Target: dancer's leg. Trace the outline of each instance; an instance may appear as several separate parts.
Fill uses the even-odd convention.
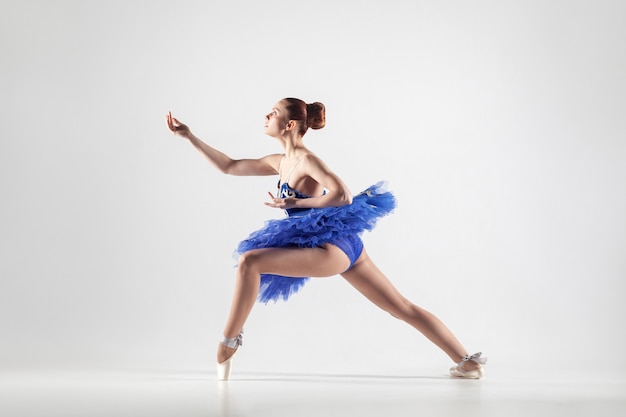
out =
[[[301,277],[326,277],[338,274],[346,270],[350,262],[346,254],[334,245],[328,245],[317,248],[272,248],[251,250],[241,255],[238,264],[234,293],[229,316],[224,331],[224,337],[235,337],[242,329],[253,307],[259,292],[261,274],[265,273],[288,276]],[[219,364],[231,356],[235,350],[219,344],[217,358]]]
[[[436,317],[429,312],[417,306],[401,295],[391,282],[369,257],[364,249],[362,254],[351,269],[341,274],[346,280],[371,301],[382,309],[413,326],[439,347],[456,363],[460,362],[463,356],[467,354],[466,350],[447,327]],[[473,362],[468,362],[465,367],[468,371],[481,366]]]

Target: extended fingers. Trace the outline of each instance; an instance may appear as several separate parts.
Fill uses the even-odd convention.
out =
[[[170,130],[173,131],[175,130],[172,120],[173,119],[171,113],[172,112],[168,112],[168,113],[165,117],[167,125]]]
[[[285,203],[283,199],[276,197],[274,197],[272,193],[268,192],[269,198],[270,196],[271,201],[267,202],[264,202],[265,205],[270,207],[277,208],[283,208]]]
[[[170,110],[166,116],[165,116],[168,127],[172,132],[176,132],[181,125],[180,121],[173,117]]]

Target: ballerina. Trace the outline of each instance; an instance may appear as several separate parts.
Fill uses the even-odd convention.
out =
[[[303,138],[309,128],[318,129],[325,127],[326,108],[322,103],[316,102],[309,104],[297,98],[286,98],[277,102],[265,117],[264,133],[278,140],[285,151],[255,159],[233,159],[194,136],[189,127],[172,116],[171,112],[166,115],[166,122],[170,132],[187,140],[223,174],[257,176],[278,175],[277,195],[270,194],[267,206],[284,210],[288,214],[285,218],[268,221],[263,228],[254,232],[239,244],[235,287],[230,311],[217,352],[218,379],[230,380],[233,356],[242,343],[244,325],[256,301],[265,302],[287,299],[301,288],[310,277],[325,277],[340,275],[367,298],[380,308],[415,328],[442,350],[456,363],[449,371],[452,377],[477,379],[483,377],[486,360],[480,352],[470,355],[448,328],[434,315],[412,303],[401,294],[367,254],[360,236],[363,231],[373,229],[378,219],[390,213],[395,206],[395,197],[379,183],[354,196],[341,179],[316,155],[304,145]]]

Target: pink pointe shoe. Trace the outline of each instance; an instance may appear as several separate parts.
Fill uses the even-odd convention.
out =
[[[465,355],[459,363],[455,366],[450,369],[450,375],[454,377],[470,379],[481,379],[484,375],[484,371],[482,367],[474,370],[468,371],[463,368],[464,364],[469,361],[472,361],[480,365],[486,364],[487,358],[480,357],[483,353],[479,352],[472,355]]]
[[[221,381],[228,381],[230,377],[232,365],[232,360],[237,350],[228,359],[223,362],[217,364],[217,369],[218,379]],[[235,337],[231,338],[223,337],[220,342],[220,343],[229,348],[234,349],[238,349],[242,344],[243,330]]]

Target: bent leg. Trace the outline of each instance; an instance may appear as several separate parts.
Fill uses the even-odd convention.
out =
[[[439,319],[429,312],[417,306],[404,297],[400,293],[382,271],[377,267],[364,250],[361,256],[351,269],[341,274],[346,280],[367,298],[383,310],[413,326],[444,351],[454,362],[458,363],[467,352],[461,344],[447,327]],[[472,364],[468,363],[466,367],[469,371]]]
[[[334,245],[326,245],[318,248],[269,248],[252,250],[242,254],[239,260],[236,276],[236,280],[230,313],[224,331],[224,337],[235,337],[242,329],[256,301],[259,291],[261,274],[272,274],[296,277],[326,277],[339,274],[349,267],[350,262],[346,254]],[[220,344],[218,350],[218,362],[222,362],[230,357],[234,351]]]

